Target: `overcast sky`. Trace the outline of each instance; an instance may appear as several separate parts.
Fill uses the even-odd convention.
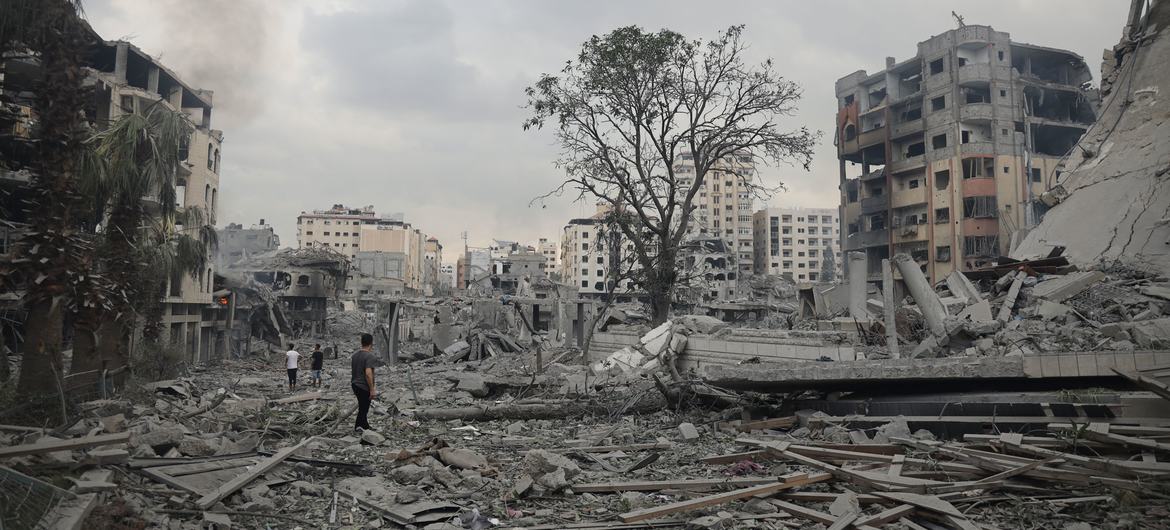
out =
[[[295,218],[301,211],[326,208],[333,204],[372,205],[380,212],[403,212],[407,220],[444,243],[448,263],[462,250],[461,232],[468,231],[471,246],[485,245],[493,238],[534,243],[540,236],[557,239],[566,220],[591,214],[594,206],[565,198],[530,207],[528,202],[559,183],[551,132],[522,132],[524,87],[573,58],[585,39],[631,23],[650,29],[669,28],[692,38],[709,38],[732,24],[744,24],[753,59],[774,58],[778,72],[805,88],[799,115],[784,125],[826,131],[809,173],[797,167],[761,168],[766,183],[783,182],[789,190],[771,199],[771,205],[829,207],[837,205],[837,165],[832,139],[835,79],[857,70],[879,71],[887,55],[902,60],[916,53],[916,43],[955,27],[952,8],[970,24],[985,24],[1010,33],[1013,40],[1073,50],[1086,58],[1097,81],[1102,50],[1117,43],[1129,0],[1031,0],[948,3],[937,1],[672,1],[421,0],[387,1],[303,0],[90,0],[84,5],[91,24],[105,39],[126,39],[155,56],[193,86],[214,90],[213,127],[224,131],[219,223],[253,224],[262,218],[275,227],[285,246],[295,246]]]

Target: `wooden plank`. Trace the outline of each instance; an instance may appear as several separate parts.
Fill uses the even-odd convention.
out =
[[[1159,396],[1170,401],[1170,386],[1150,377],[1135,373],[1129,373],[1113,368],[1113,372],[1129,380],[1139,387],[1154,393]]]
[[[690,511],[721,504],[758,495],[767,495],[783,490],[805,485],[829,480],[832,476],[827,473],[815,473],[811,474],[792,474],[781,477],[785,480],[736,490],[677,502],[661,506],[642,509],[620,514],[619,518],[626,523],[646,520],[671,514]]]
[[[54,452],[110,445],[127,442],[130,436],[130,432],[123,432],[63,440],[39,442],[30,444],[6,447],[0,447],[0,458],[5,458]]]
[[[211,471],[249,466],[259,462],[259,457],[250,457],[246,458],[215,461],[156,467],[151,469],[160,473],[163,473],[172,477],[177,477]]]
[[[859,519],[854,522],[854,525],[859,527],[866,526],[880,526],[906,516],[915,511],[915,506],[908,504],[903,504],[886,510],[877,514]]]
[[[775,418],[746,422],[735,425],[735,428],[741,432],[750,432],[754,430],[759,430],[783,428],[788,428],[793,426],[798,419],[794,416],[786,416],[788,417]]]
[[[274,455],[265,459],[250,470],[206,495],[197,501],[197,505],[202,509],[206,510],[263,474],[274,468],[314,439],[316,437],[308,437],[296,445],[283,449]]]
[[[905,455],[896,455],[889,469],[888,474],[892,476],[897,476],[901,475],[903,466],[905,461]]]
[[[856,415],[854,416],[814,416],[809,418],[810,425],[829,424],[835,425],[857,423],[882,424],[897,420],[904,420],[910,424],[945,424],[950,423],[968,425],[974,424],[987,425],[1018,425],[1031,424],[1042,425],[1051,423],[1054,418],[1043,416],[878,416]],[[1114,424],[1138,426],[1142,428],[1154,427],[1166,431],[1170,431],[1170,418],[1145,417],[1123,418],[1093,418],[1093,420]]]
[[[827,530],[843,530],[852,525],[859,517],[859,513],[851,511],[840,516],[829,526]]]
[[[731,478],[667,480],[661,481],[635,481],[574,484],[572,488],[574,492],[612,492],[635,491],[658,491],[666,489],[675,489],[693,491],[701,491],[714,489],[722,487],[732,487],[739,488],[773,483],[777,481],[778,477],[763,477],[759,478]]]
[[[176,479],[164,473],[161,473],[152,468],[145,468],[137,471],[148,476],[152,479],[160,483],[168,485],[172,487],[199,495],[203,495],[207,493],[206,491],[201,491],[187,483]]]
[[[1170,443],[1163,443],[1152,440],[1139,438],[1132,436],[1128,436],[1111,432],[1110,426],[1102,423],[1091,423],[1088,428],[1083,433],[1085,437],[1096,441],[1121,445],[1127,447],[1133,447],[1165,452],[1170,452]]]
[[[960,517],[965,517],[952,504],[937,497],[904,492],[875,492],[874,495],[885,498],[904,504],[908,504],[947,515],[952,515]]]
[[[1104,418],[1093,418],[1094,422],[1099,423],[1110,423],[1110,432],[1130,436],[1170,436],[1170,428],[1144,424],[1140,422],[1135,421],[1119,423],[1119,421],[1104,421]],[[1062,423],[1048,423],[1047,428],[1051,431],[1059,431],[1080,430],[1086,425],[1082,424]],[[1135,423],[1138,425],[1129,425],[1129,423]]]

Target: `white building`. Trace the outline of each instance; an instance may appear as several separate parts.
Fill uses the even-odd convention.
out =
[[[447,263],[440,265],[439,278],[440,285],[444,286],[449,289],[454,289],[456,286],[457,273],[455,264]]]
[[[766,208],[753,214],[753,231],[755,246],[753,268],[755,273],[785,276],[794,281],[823,281],[822,274],[826,252],[832,252],[835,277],[841,279],[842,257],[839,245],[840,235],[839,214],[837,208]]]
[[[610,267],[614,265],[622,266],[622,260],[627,259],[631,251],[628,242],[624,242],[620,236],[615,237],[600,234],[601,221],[608,209],[604,206],[599,204],[597,213],[589,218],[572,219],[563,229],[561,242],[560,283],[575,287],[581,296],[599,295],[608,292],[607,285]],[[626,279],[615,288],[615,293],[627,293],[633,290],[630,279]]]
[[[716,163],[707,173],[698,193],[693,202],[696,208],[689,233],[696,238],[721,237],[736,255],[740,273],[751,273],[753,269],[753,231],[752,226],[753,198],[750,187],[755,177],[754,165],[750,156],[728,156]],[[684,153],[679,155],[680,161],[674,169],[683,191],[689,188],[695,176],[692,154]]]

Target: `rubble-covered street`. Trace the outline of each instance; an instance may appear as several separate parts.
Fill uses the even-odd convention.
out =
[[[1132,0],[1115,5],[1038,0],[952,6],[926,2],[822,8],[746,1],[716,6],[681,0],[596,5],[586,2],[200,2],[0,1],[0,530],[372,530],[816,529],[821,530],[1170,529],[1170,103],[1170,0]]]

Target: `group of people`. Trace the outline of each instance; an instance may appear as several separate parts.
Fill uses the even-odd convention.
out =
[[[355,424],[355,431],[372,430],[368,422],[368,413],[371,401],[376,397],[374,370],[379,361],[373,352],[373,335],[366,333],[361,335],[361,348],[351,356],[351,387],[358,402],[357,417]],[[290,343],[286,356],[286,363],[289,392],[296,390],[300,354],[296,349],[296,345]],[[319,343],[315,344],[311,357],[311,366],[310,385],[320,389],[322,382],[322,373],[324,362],[324,354]]]

